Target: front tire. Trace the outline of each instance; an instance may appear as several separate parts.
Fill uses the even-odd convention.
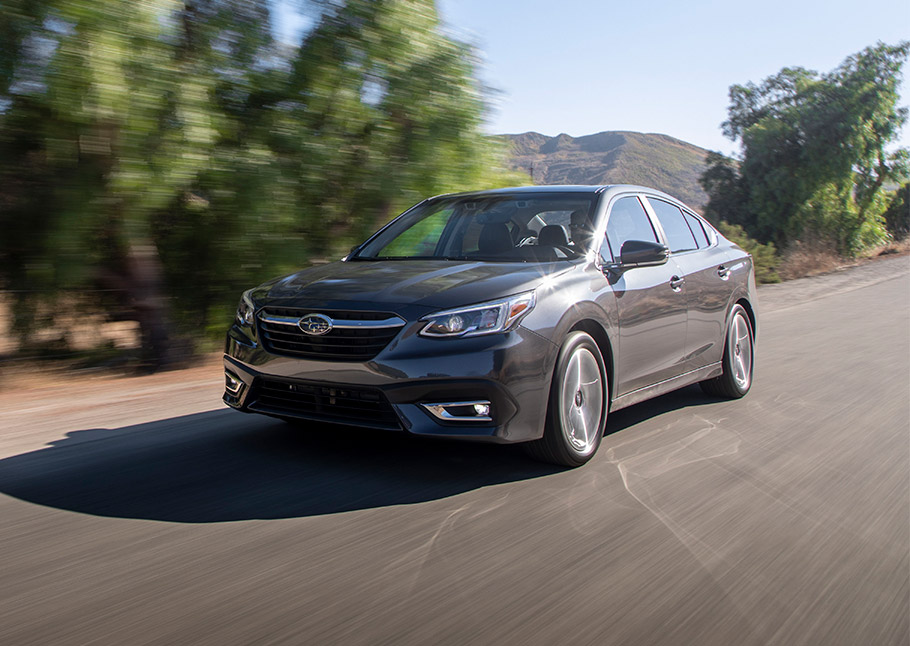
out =
[[[567,467],[577,467],[591,459],[600,444],[607,418],[609,390],[603,358],[593,338],[583,332],[577,331],[568,335],[559,352],[550,391],[545,430],[543,438],[526,444],[527,449],[531,456],[539,460]]]
[[[751,387],[753,374],[754,352],[754,335],[750,320],[744,308],[738,304],[732,309],[727,331],[722,365],[724,370],[720,376],[699,383],[705,393],[714,396],[734,399],[743,397]]]

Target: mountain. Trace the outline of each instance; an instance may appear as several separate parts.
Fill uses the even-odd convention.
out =
[[[535,184],[637,184],[659,189],[681,200],[700,212],[709,199],[697,181],[706,167],[705,162],[708,151],[692,144],[665,135],[620,131],[607,131],[580,137],[572,137],[566,134],[550,137],[534,132],[500,136],[512,143],[511,167],[530,173]]]

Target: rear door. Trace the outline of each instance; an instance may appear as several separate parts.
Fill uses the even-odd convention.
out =
[[[671,258],[678,266],[685,281],[688,298],[687,336],[686,345],[686,368],[692,370],[721,360],[723,349],[726,308],[730,293],[729,274],[726,270],[727,255],[718,246],[698,217],[675,204],[649,195],[647,201],[662,228],[671,251]]]

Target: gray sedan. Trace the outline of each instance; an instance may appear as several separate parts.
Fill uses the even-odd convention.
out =
[[[385,226],[342,260],[273,280],[243,293],[225,348],[225,403],[239,410],[294,420],[311,420],[440,437],[524,444],[534,457],[562,465],[579,466],[591,458],[600,444],[608,413],[696,382],[713,395],[734,398],[745,396],[751,385],[757,316],[752,258],[684,204],[654,189],[622,185],[525,187],[440,196],[423,201]]]

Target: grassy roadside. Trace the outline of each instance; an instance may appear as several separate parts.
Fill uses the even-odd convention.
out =
[[[783,280],[790,280],[821,275],[885,258],[910,254],[910,237],[902,241],[871,249],[861,254],[856,259],[845,259],[836,252],[832,246],[820,245],[802,245],[798,243],[786,251],[778,268],[779,277]]]

